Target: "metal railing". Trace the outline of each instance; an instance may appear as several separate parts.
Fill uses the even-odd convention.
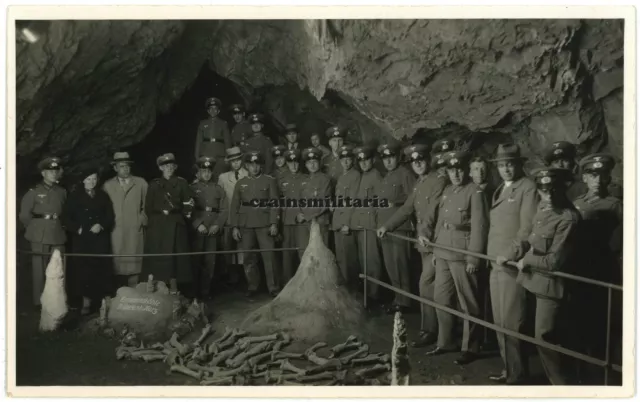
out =
[[[529,343],[552,350],[557,352],[591,364],[603,367],[605,371],[604,384],[609,385],[609,369],[622,373],[622,366],[610,362],[611,313],[613,290],[622,291],[622,286],[610,283],[561,272],[536,269],[532,267],[526,267],[531,271],[554,277],[572,280],[583,283],[599,286],[607,289],[608,297],[606,339],[605,358],[603,360],[532,337],[494,324],[421,297],[383,282],[375,278],[368,276],[367,267],[367,256],[365,251],[363,258],[363,273],[358,276],[364,280],[364,304],[367,305],[367,282],[371,282],[399,294],[448,313],[460,318],[493,330],[499,333],[510,336]],[[460,249],[431,242],[427,242],[428,246],[434,247],[490,261],[496,263],[496,258],[483,254]],[[391,236],[414,243],[420,244],[417,239],[387,231],[386,236]],[[508,260],[504,265],[513,269],[518,269],[516,263]],[[364,240],[365,244],[370,230],[365,230]]]

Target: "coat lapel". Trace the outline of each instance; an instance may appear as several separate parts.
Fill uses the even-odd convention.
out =
[[[504,187],[504,182],[501,183],[494,193],[493,198],[492,208],[494,208],[506,199],[510,198],[511,196],[519,186],[522,182],[523,178],[521,178],[516,181],[514,181],[510,187],[506,191],[502,191]]]

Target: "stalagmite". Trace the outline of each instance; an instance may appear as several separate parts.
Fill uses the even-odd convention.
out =
[[[391,361],[392,366],[391,381],[391,385],[409,385],[410,373],[410,365],[408,355],[407,335],[406,330],[406,325],[401,312],[396,312],[394,319],[393,338],[393,345]]]
[[[346,288],[332,252],[324,245],[318,224],[314,221],[311,226],[309,243],[296,274],[287,284],[275,299],[248,315],[241,327],[249,332],[265,335],[282,331],[291,335],[294,339],[308,342],[323,341],[336,334],[337,329],[361,339],[367,339],[372,333],[367,330],[366,313],[360,302]]]

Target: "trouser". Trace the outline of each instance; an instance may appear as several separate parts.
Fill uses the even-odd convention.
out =
[[[392,286],[403,290],[411,294],[410,281],[409,259],[412,244],[405,240],[392,236],[387,236],[380,240],[384,264]],[[411,304],[411,300],[409,297],[395,293],[395,304],[400,306],[409,307]],[[397,233],[408,237],[412,235],[408,232],[398,231]]]
[[[225,270],[228,276],[228,280],[230,284],[237,284],[239,280],[240,274],[238,268],[243,262],[243,253],[224,253],[225,265]],[[232,232],[232,228],[225,227],[221,241],[222,241],[222,250],[229,251],[239,248],[237,242],[233,239]]]
[[[479,301],[482,311],[482,319],[488,322],[494,322],[492,308],[490,286],[490,266],[488,261],[481,261],[478,271],[479,291]],[[496,335],[494,331],[484,327],[482,329],[482,342],[486,344],[490,344],[497,345]]]
[[[270,236],[268,227],[262,228],[242,228],[240,245],[242,250],[249,250],[253,249],[257,246],[261,249],[274,249],[274,238]],[[253,291],[257,291],[260,284],[260,273],[258,267],[257,252],[252,252],[244,256],[244,270],[248,284],[248,290]],[[268,290],[273,292],[278,290],[278,274],[276,270],[275,255],[275,251],[265,251],[260,253],[263,261]]]
[[[557,345],[562,343],[562,329],[561,324],[562,318],[562,301],[536,296],[535,333],[535,337],[540,340]],[[552,385],[570,385],[568,365],[568,359],[560,353],[540,346],[537,347],[539,353],[542,365],[547,376]]]
[[[215,165],[213,170],[212,171],[212,182],[213,182],[217,183],[220,175],[221,174],[226,172],[229,171],[229,167],[227,163],[225,162],[223,158],[219,157],[217,157],[218,160]]]
[[[306,224],[297,226],[297,232],[300,239],[300,247],[303,249],[302,252],[303,255],[307,247],[309,242],[310,234],[310,223]],[[320,230],[321,236],[325,246],[329,248],[329,226],[325,224],[320,224]]]
[[[374,231],[359,230],[355,232],[359,263],[360,261],[361,272],[375,279],[380,280],[382,276],[382,266],[380,253],[379,253],[377,237]],[[378,300],[380,297],[380,288],[377,284],[367,281],[366,280],[367,296],[374,300]],[[366,257],[366,268],[365,265],[365,255]]]
[[[57,248],[63,255],[65,251],[65,245],[53,245],[38,243],[31,243],[31,251],[38,253],[44,253],[49,255],[32,255],[32,299],[34,307],[41,305],[40,298],[44,289],[46,268],[53,252]],[[66,267],[62,267],[64,268],[66,273]]]
[[[290,251],[282,250],[282,265],[283,269],[282,276],[282,282],[283,286],[295,275],[299,262],[302,258],[304,251],[303,241],[298,234],[298,226],[294,225],[284,225],[282,236],[283,240],[282,245],[283,248],[299,248],[299,251]]]
[[[516,282],[517,273],[492,263],[492,268],[490,274],[490,292],[494,323],[500,327],[521,333],[525,333],[525,327],[527,304],[526,290]],[[508,381],[519,381],[528,375],[528,361],[523,342],[518,339],[496,333],[500,354],[504,364]]]
[[[343,234],[339,231],[334,231],[335,252],[336,258],[339,268],[348,288],[352,290],[357,289],[359,281],[358,278],[358,259],[357,248],[356,233],[350,231],[348,235]]]
[[[194,270],[193,274],[194,282],[199,288],[194,289],[199,297],[204,297],[210,295],[211,285],[215,272],[217,254],[202,254],[198,255],[194,255],[192,265]],[[210,235],[203,235],[195,232],[192,243],[192,252],[202,252],[217,251],[217,246],[218,236]]]
[[[117,275],[116,278],[116,283],[118,287],[120,287],[125,286],[135,288],[138,283],[139,283],[139,274],[134,274],[132,275]]]
[[[457,297],[462,312],[476,318],[480,317],[481,312],[477,297],[477,274],[470,274],[466,272],[466,261],[452,261],[436,258],[436,272],[434,298],[436,303],[455,309]],[[438,309],[437,313],[439,330],[437,346],[442,349],[451,350],[456,347],[454,334],[455,326],[455,316]],[[461,348],[461,352],[479,352],[480,327],[476,324],[464,319],[463,334]]]
[[[432,253],[422,253],[421,251],[422,271],[419,281],[419,293],[420,297],[434,301],[434,284],[436,276],[436,270],[434,264],[432,263],[433,255]],[[436,310],[434,307],[425,304],[421,304],[421,331],[437,334],[438,332],[438,320]]]

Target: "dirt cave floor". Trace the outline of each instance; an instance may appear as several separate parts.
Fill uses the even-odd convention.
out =
[[[45,386],[49,385],[68,386],[77,385],[90,386],[179,385],[198,385],[196,381],[184,375],[168,372],[168,366],[161,362],[146,363],[141,361],[115,360],[117,341],[76,329],[49,334],[38,333],[39,314],[29,309],[17,312],[17,386]],[[423,353],[430,348],[410,348],[411,385],[494,385],[487,379],[488,374],[500,372],[501,364],[497,352],[485,353],[482,358],[464,367],[457,366],[453,362],[457,353],[426,358]],[[247,314],[271,300],[267,295],[259,295],[249,300],[240,292],[229,291],[218,295],[210,304],[210,310],[213,314],[214,338],[222,334],[226,326],[234,328],[239,326]],[[371,318],[373,326],[380,336],[368,344],[372,353],[382,352],[391,354],[393,316],[378,313]],[[418,313],[405,314],[410,338],[415,339],[419,329],[420,317]],[[532,370],[540,380],[541,385],[546,383],[538,359],[534,358]],[[343,342],[347,338],[341,334],[337,339],[326,339],[329,346]],[[297,344],[284,350],[292,350],[311,346]]]

